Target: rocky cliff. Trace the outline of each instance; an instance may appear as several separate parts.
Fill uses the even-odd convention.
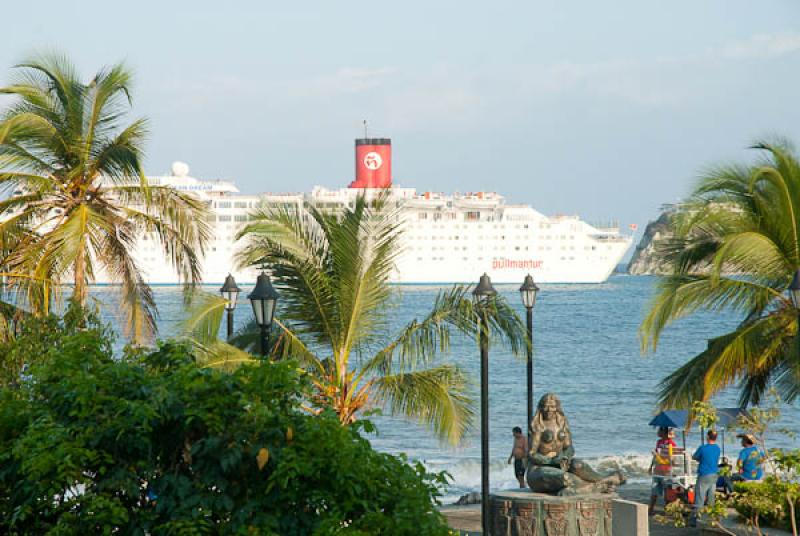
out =
[[[656,258],[655,249],[658,241],[671,236],[670,219],[674,212],[674,208],[668,206],[661,214],[657,220],[649,222],[628,266],[628,273],[632,275],[662,275],[666,272],[663,266]]]

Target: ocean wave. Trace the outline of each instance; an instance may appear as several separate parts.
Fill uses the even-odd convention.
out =
[[[464,494],[480,490],[481,484],[481,466],[480,459],[472,458],[449,461],[440,458],[423,461],[424,465],[431,471],[447,471],[451,476],[451,482],[443,491],[442,501],[446,504],[454,502]],[[630,483],[649,482],[648,469],[652,458],[649,454],[631,453],[631,454],[599,456],[580,458],[596,469],[603,471],[620,470],[624,473]],[[518,483],[513,472],[513,465],[507,464],[505,460],[496,459],[491,461],[489,468],[490,476],[490,486],[492,491],[518,488]]]

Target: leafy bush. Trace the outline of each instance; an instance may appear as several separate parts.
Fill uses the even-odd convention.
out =
[[[754,482],[739,482],[734,484],[734,500],[733,505],[737,512],[745,518],[754,528],[765,527],[790,528],[790,524],[786,515],[785,500],[784,496],[780,489],[780,483],[772,477],[767,477],[764,481]]]
[[[403,459],[374,451],[356,427],[342,427],[332,412],[313,417],[299,408],[309,383],[291,361],[243,367],[232,373],[198,367],[188,347],[178,342],[162,342],[155,351],[131,350],[115,359],[107,332],[94,321],[65,322],[48,319],[33,321],[12,346],[0,348],[0,357],[27,348],[41,352],[13,387],[0,388],[0,532],[10,534],[300,534],[387,535],[447,534],[445,523],[434,507],[444,475],[427,473],[420,464],[410,465]],[[47,345],[41,345],[42,331],[47,331]]]

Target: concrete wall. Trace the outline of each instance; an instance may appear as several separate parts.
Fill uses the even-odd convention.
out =
[[[630,501],[622,500],[614,500],[612,504],[612,530],[613,536],[649,536],[649,523],[648,518],[647,505]]]

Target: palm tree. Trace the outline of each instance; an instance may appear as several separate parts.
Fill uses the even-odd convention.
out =
[[[141,343],[155,332],[156,305],[132,253],[136,240],[146,233],[157,239],[183,281],[193,284],[201,279],[199,257],[209,234],[202,201],[168,187],[149,185],[142,171],[142,146],[146,133],[146,120],[138,118],[126,126],[123,122],[131,104],[130,91],[131,74],[121,63],[101,70],[87,83],[82,82],[72,64],[62,56],[46,55],[17,65],[17,81],[1,89],[0,93],[17,97],[0,118],[0,185],[9,196],[0,202],[0,236],[3,248],[2,263],[17,293],[17,302],[36,314],[48,311],[50,292],[63,283],[72,283],[74,299],[85,305],[89,287],[101,270],[119,286],[128,337]]]
[[[432,428],[441,439],[457,444],[471,424],[473,413],[466,374],[454,364],[433,364],[437,354],[448,351],[453,332],[478,337],[478,314],[487,314],[491,334],[518,353],[527,345],[527,332],[518,316],[501,297],[493,300],[482,310],[471,301],[467,287],[457,286],[439,293],[430,311],[390,336],[387,313],[394,293],[388,282],[399,248],[400,231],[396,212],[389,208],[384,192],[369,200],[363,195],[337,215],[326,214],[311,205],[300,211],[287,208],[262,209],[255,214],[255,219],[238,234],[245,243],[240,259],[242,265],[269,265],[281,298],[281,317],[276,320],[279,334],[269,352],[274,356],[293,356],[308,371],[315,389],[309,410],[334,409],[343,425],[351,424],[366,409],[380,405],[395,415],[416,419]],[[224,300],[200,300],[199,311],[187,325],[207,350],[218,329]],[[239,332],[231,342],[247,350],[255,350],[258,338],[252,324]],[[226,364],[242,357],[228,352],[214,362]],[[218,312],[213,322],[201,321],[213,310]]]
[[[787,142],[761,143],[753,146],[761,155],[754,165],[731,165],[715,168],[703,178],[674,221],[675,237],[661,245],[660,254],[671,268],[671,274],[659,280],[658,290],[640,330],[643,349],[655,349],[663,329],[675,320],[700,310],[730,310],[743,316],[735,330],[709,339],[707,348],[664,379],[660,387],[660,404],[665,407],[690,407],[694,401],[705,401],[725,388],[738,384],[741,404],[758,403],[773,384],[787,400],[794,400],[800,391],[800,339],[798,335],[798,312],[786,292],[795,272],[800,266],[800,167],[796,154]]]

